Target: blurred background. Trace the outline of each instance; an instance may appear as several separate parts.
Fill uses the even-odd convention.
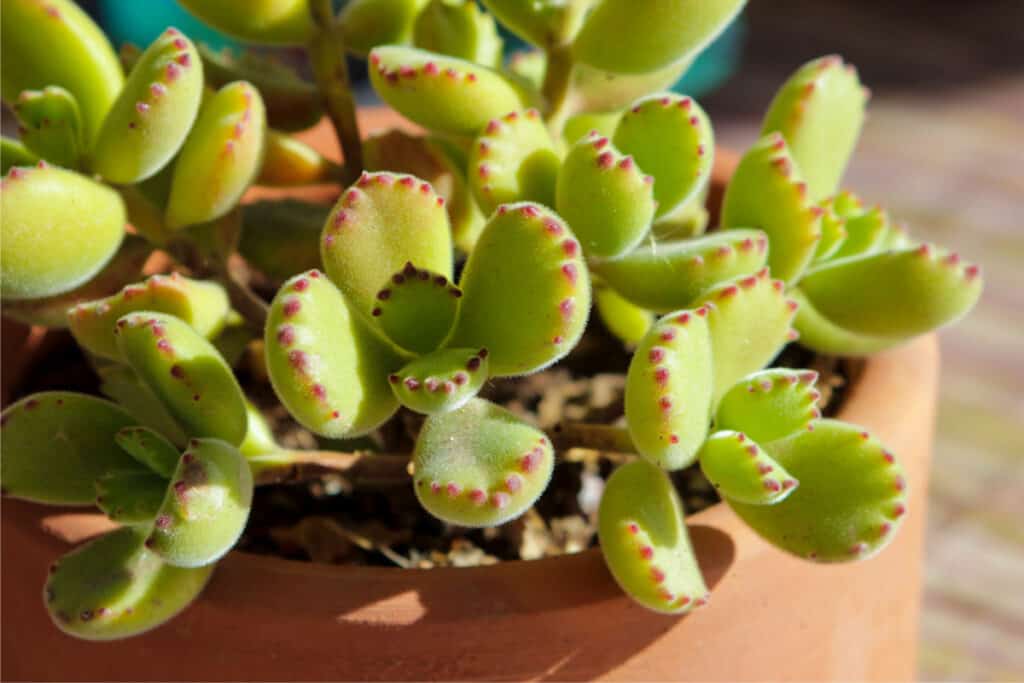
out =
[[[777,87],[797,66],[816,56],[837,52],[856,65],[874,94],[869,119],[845,183],[869,203],[880,203],[922,239],[935,239],[983,266],[987,284],[981,302],[965,322],[941,334],[944,363],[930,494],[919,674],[923,680],[1024,680],[1024,328],[1024,0],[751,0],[745,14],[701,59],[676,89],[699,97],[713,119],[719,144],[741,150],[756,140],[761,117]],[[221,47],[233,44],[183,13],[172,0],[89,0],[81,3],[100,20],[116,45],[127,40],[144,46],[170,23],[194,37]],[[360,99],[368,105],[376,99],[364,82]]]

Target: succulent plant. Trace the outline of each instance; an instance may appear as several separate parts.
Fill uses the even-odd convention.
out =
[[[254,357],[286,411],[308,431],[329,441],[371,435],[403,409],[422,416],[408,462],[408,485],[426,512],[452,525],[495,526],[524,514],[546,490],[562,449],[577,446],[629,452],[605,485],[597,517],[601,549],[613,578],[642,606],[673,615],[707,604],[710,598],[691,545],[672,471],[697,465],[728,505],[756,532],[786,552],[821,563],[865,559],[891,541],[907,509],[907,482],[894,454],[859,427],[822,417],[814,371],[770,367],[782,347],[796,340],[820,354],[870,354],[954,321],[969,311],[982,289],[979,268],[936,246],[914,243],[881,207],[868,208],[840,183],[863,123],[867,94],[854,70],[836,57],[818,58],[796,71],[770,103],[760,139],[746,152],[729,182],[717,226],[705,206],[716,149],[711,121],[694,98],[665,91],[744,6],[743,0],[661,0],[641,6],[624,0],[481,0],[484,10],[471,0],[354,0],[336,14],[329,0],[181,0],[196,17],[247,43],[306,46],[315,83],[263,54],[216,52],[169,27],[146,49],[115,50],[72,0],[4,0],[2,94],[18,115],[20,140],[2,140],[3,314],[34,324],[68,328],[98,374],[104,398],[61,391],[29,395],[3,411],[3,493],[43,504],[94,505],[121,527],[70,553],[53,567],[44,597],[56,626],[86,640],[124,638],[160,625],[189,605],[245,528],[256,485],[281,481],[303,463],[325,468],[381,454],[291,450],[280,446],[233,372],[239,357]],[[480,395],[490,382],[539,372],[569,355],[589,329],[591,301],[604,326],[630,350],[623,426],[581,425],[555,436]],[[360,135],[345,53],[367,58],[372,85],[384,101],[424,131]],[[333,185],[333,205],[289,199],[242,200],[251,185]],[[335,164],[293,135],[327,116],[345,160]],[[503,65],[499,23],[533,46]],[[143,266],[157,250],[171,266]]]

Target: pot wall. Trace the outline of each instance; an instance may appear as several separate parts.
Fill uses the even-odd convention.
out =
[[[785,555],[757,538],[722,504],[688,519],[697,554],[713,592],[710,605],[682,618],[657,615],[634,605],[616,587],[596,550],[559,558],[468,569],[410,570],[325,566],[233,553],[223,561],[202,597],[172,622],[148,634],[115,643],[90,644],[61,634],[48,620],[40,595],[47,565],[68,549],[68,542],[96,533],[108,524],[100,516],[3,500],[2,677],[6,680],[410,680],[415,679],[488,680],[910,680],[914,675],[924,510],[938,366],[937,339],[929,335],[906,346],[874,357],[853,389],[841,416],[874,432],[902,457],[912,487],[908,518],[895,542],[876,558],[852,565],[817,565]]]

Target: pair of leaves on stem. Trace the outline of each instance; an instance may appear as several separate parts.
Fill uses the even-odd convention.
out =
[[[48,609],[58,627],[77,637],[100,640],[130,636],[157,626],[185,607],[200,591],[218,559],[235,543],[245,524],[251,502],[253,482],[248,464],[235,447],[218,439],[193,439],[183,454],[158,433],[136,426],[133,418],[116,405],[100,399],[68,392],[47,392],[27,397],[4,411],[2,419],[5,448],[1,477],[6,494],[48,504],[80,505],[95,502],[113,519],[127,525],[67,555],[52,567],[45,592]]]
[[[432,412],[455,409],[476,392],[485,377],[529,373],[556,361],[574,346],[585,326],[590,304],[589,280],[575,238],[558,216],[538,205],[527,203],[500,206],[484,228],[456,286],[451,282],[452,266],[450,224],[441,199],[427,182],[408,175],[369,173],[345,192],[327,219],[322,236],[322,255],[328,278],[313,270],[287,281],[272,304],[266,334],[270,377],[283,403],[305,425],[318,433],[339,436],[365,433],[389,417],[401,401],[414,410]]]

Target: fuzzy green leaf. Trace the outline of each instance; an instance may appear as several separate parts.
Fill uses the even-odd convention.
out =
[[[142,530],[123,528],[107,534],[69,553],[54,565],[44,591],[47,609],[56,626],[69,635],[88,640],[111,640],[137,635],[163,624],[188,606],[201,592],[216,565],[193,569],[172,568],[143,546]]]
[[[536,204],[521,203],[502,206],[490,219],[467,262],[459,285],[464,294],[458,319],[449,346],[467,348],[488,348],[490,355],[491,375],[502,376],[526,374],[550,365],[565,355],[575,346],[585,329],[590,307],[590,284],[588,271],[580,252],[579,244],[563,221],[551,211]]]
[[[163,435],[149,428],[136,426],[122,429],[115,435],[115,441],[121,448],[141,464],[160,477],[167,479],[172,476],[177,466],[179,458],[179,450]]]
[[[794,323],[794,328],[798,331],[801,345],[824,354],[851,356],[867,356],[900,344],[906,341],[907,337],[897,336],[890,337],[860,334],[841,327],[817,311],[798,286],[789,292],[790,296],[799,303],[799,308]]]
[[[648,310],[635,305],[624,298],[612,288],[605,285],[594,285],[594,300],[595,308],[605,326],[613,334],[628,345],[634,345],[640,342],[654,323],[655,315]]]
[[[476,395],[488,377],[487,349],[444,349],[416,359],[388,378],[397,399],[409,409],[428,415],[458,409]]]
[[[134,423],[133,418],[115,404],[89,396],[68,392],[44,392],[29,396],[8,407],[2,414],[3,457],[0,461],[0,478],[5,495],[48,504],[91,505],[95,498],[94,481],[104,473],[115,470],[130,470],[143,471],[141,465],[115,445],[114,438],[118,431]]]
[[[345,4],[340,16],[340,20],[345,47],[359,55],[365,56],[372,49],[380,45],[393,45],[409,43],[412,38],[413,24],[429,0],[352,0]]]
[[[745,4],[745,0],[650,0],[639,7],[634,0],[601,0],[587,17],[573,44],[573,55],[578,61],[607,71],[619,73],[640,73],[652,71],[691,57],[698,53],[723,31]]]
[[[600,546],[607,565],[616,581],[629,596],[645,607],[659,612],[680,614],[707,603],[709,595],[694,554],[685,523],[682,504],[668,476],[657,467],[641,459],[619,467],[608,480],[602,496],[598,516]]]
[[[266,359],[271,382],[280,401],[299,422],[316,433],[336,438],[360,435],[373,429],[390,417],[398,407],[387,381],[388,374],[398,369],[405,362],[371,330],[338,289],[317,270],[295,276],[284,284],[271,304],[265,333]]]
[[[91,143],[124,84],[123,72],[116,54],[102,31],[73,0],[4,0],[0,60],[0,78],[3,100],[12,103],[21,91],[54,86],[66,88],[78,100],[86,132],[86,144]]]
[[[792,493],[799,484],[779,464],[763,451],[757,442],[741,432],[731,431],[720,431],[711,435],[703,445],[698,455],[702,471],[710,482],[724,498],[753,505],[769,505],[778,503]]]
[[[0,254],[0,290],[4,299],[33,299],[61,294],[83,284],[99,272],[116,253],[124,237],[125,207],[116,192],[82,175],[61,169],[46,166],[39,168],[12,167],[0,185],[0,240],[4,246]]]
[[[810,200],[819,201],[835,192],[858,139],[865,115],[867,92],[861,85],[855,68],[844,64],[840,57],[833,55],[814,60],[802,66],[781,88],[772,103],[763,123],[762,135],[780,131],[788,142],[794,159],[806,179]]]
[[[726,392],[719,403],[715,419],[716,429],[740,431],[761,444],[785,437],[807,426],[810,422],[822,416],[815,403],[821,396],[814,386],[818,376],[816,372],[781,369],[771,369],[748,375]]]
[[[390,340],[402,348],[419,353],[425,353],[436,350],[450,333],[458,308],[458,302],[463,293],[443,275],[418,269],[410,261],[402,270],[392,276],[377,294],[371,314],[378,326]]]
[[[266,133],[263,158],[255,184],[280,187],[300,186],[330,182],[336,173],[334,164],[321,155],[316,149],[296,138],[276,130],[268,129]]]
[[[327,274],[359,312],[368,316],[375,305],[376,294],[387,280],[408,262],[451,279],[452,273],[452,247],[450,226],[444,203],[429,184],[413,176],[381,172],[365,174],[342,195],[325,223],[322,236],[322,258]]]
[[[97,505],[112,521],[126,525],[148,525],[152,523],[164,497],[168,481],[148,470],[114,470],[99,477],[95,483]]]
[[[464,526],[495,526],[517,517],[527,510],[547,487],[554,466],[554,454],[550,441],[542,432],[523,422],[507,410],[482,399],[474,398],[458,410],[433,415],[427,418],[419,435],[413,458],[416,495],[425,509],[439,519]]]
[[[68,168],[77,168],[86,148],[85,134],[77,101],[70,92],[58,86],[49,86],[40,91],[23,91],[12,106],[19,121],[19,134],[25,145],[41,157],[52,163]]]
[[[569,95],[572,110],[580,112],[608,112],[621,109],[638,99],[651,93],[668,89],[677,83],[692,63],[688,58],[680,61],[650,72],[630,74],[614,73],[577,63],[571,72],[571,87]],[[609,131],[606,135],[611,136],[613,132]]]
[[[625,413],[630,435],[639,453],[664,469],[678,470],[692,463],[709,428],[713,380],[712,373],[712,344],[706,317],[709,311],[705,308],[674,312],[660,319],[639,344],[629,366],[625,395]]]
[[[813,430],[799,432],[790,438],[764,445],[769,454],[795,478],[800,481],[800,486],[784,500],[774,505],[750,505],[726,499],[735,512],[761,536],[778,547],[797,556],[822,562],[839,562],[866,558],[876,553],[894,537],[906,510],[906,482],[902,468],[880,442],[856,426],[832,420],[822,420],[815,423]]]
[[[766,268],[756,274],[720,285],[703,296],[697,304],[709,307],[708,319],[713,355],[714,376],[713,406],[717,406],[721,397],[743,377],[762,368],[777,355],[790,336],[790,329],[798,304],[785,296],[783,282],[769,278]]]
[[[690,97],[662,93],[648,96],[635,102],[619,122],[613,139],[616,146],[625,153],[633,156],[643,172],[654,177],[654,197],[658,204],[657,213],[659,217],[669,213],[698,193],[709,181],[714,155],[714,135],[709,119],[700,106]]]
[[[120,408],[132,416],[134,423],[143,425],[167,437],[175,444],[182,445],[187,441],[187,435],[162,402],[142,381],[130,367],[119,364],[110,364],[96,369],[100,379],[100,390],[106,396],[114,400]]]
[[[413,136],[399,130],[391,130],[382,134],[372,135],[363,143],[364,159],[367,169],[373,171],[390,170],[394,172],[407,173],[427,181],[445,201],[445,207],[448,213],[454,242],[462,251],[470,252],[486,221],[471,193],[465,173],[466,160],[456,158],[448,152],[452,147],[440,139]]]
[[[779,133],[763,137],[744,155],[727,187],[723,201],[721,222],[723,227],[752,227],[764,230],[770,242],[769,263],[773,276],[788,282],[797,280],[814,257],[821,234],[821,217],[824,211],[810,200],[798,166],[794,162],[785,141]]]
[[[821,237],[815,251],[813,263],[831,258],[842,245],[847,236],[847,217],[838,212],[834,198],[829,198],[819,204],[823,211],[821,223]]]
[[[475,0],[431,0],[416,19],[413,32],[414,42],[417,47],[437,53],[455,57],[491,67],[499,67],[501,63],[503,42],[498,34],[493,16],[481,11]]]
[[[212,345],[184,321],[174,316],[148,311],[124,315],[116,324],[118,346],[125,360],[185,430],[188,435],[219,438],[234,444],[240,443],[245,435],[247,419],[242,391],[230,368]]]
[[[186,321],[196,332],[210,339],[220,332],[230,311],[227,293],[220,284],[189,279],[177,273],[169,275],[154,275],[143,282],[126,286],[118,293],[105,298],[76,305],[67,312],[68,323],[77,343],[91,353],[114,360],[123,360],[114,331],[117,320],[130,312],[151,311],[169,314]]]
[[[303,130],[312,126],[320,120],[323,114],[320,97],[315,85],[303,79],[288,64],[246,49],[237,55],[228,48],[216,51],[201,42],[197,48],[203,63],[205,79],[209,87],[220,88],[234,81],[247,81],[253,84],[260,93],[265,103],[267,121],[270,126],[283,131]]]
[[[594,133],[575,143],[566,157],[558,176],[556,206],[559,212],[573,228],[586,255],[598,258],[615,258],[632,250],[647,234],[655,212],[654,178],[643,173],[631,156],[623,156],[604,136]]]
[[[533,201],[550,206],[554,205],[555,185],[559,172],[560,160],[546,125],[536,110],[530,109],[522,112],[515,111],[491,120],[477,138],[470,150],[468,165],[468,181],[479,204],[485,213],[491,213],[501,204],[519,201]]]
[[[180,567],[196,567],[211,564],[231,549],[244,529],[252,502],[253,478],[248,463],[238,450],[223,441],[212,439],[194,439],[181,457],[146,542],[146,547],[159,555],[169,564]]]
[[[847,236],[840,246],[830,255],[830,259],[839,259],[858,255],[874,253],[881,250],[890,232],[891,223],[887,212],[877,206],[859,213],[845,217],[845,229]]]
[[[528,2],[521,0],[480,0],[482,4],[507,28],[521,38],[537,46],[545,46],[550,42],[552,31],[561,15],[561,3],[557,0],[532,0]]]
[[[256,4],[249,0],[179,0],[182,6],[202,21],[229,35],[242,40],[263,44],[286,45],[305,45],[315,31],[307,0],[262,0]]]
[[[192,42],[175,29],[168,29],[157,38],[139,59],[103,124],[96,143],[93,155],[94,170],[109,182],[123,184],[136,183],[152,176],[165,166],[180,149],[196,117],[201,103],[203,84],[202,66]]]
[[[0,173],[6,175],[11,168],[17,166],[34,166],[40,161],[39,157],[25,146],[21,141],[4,136],[0,136]]]
[[[515,87],[499,73],[491,69],[462,60],[412,48],[386,46],[375,48],[370,55],[370,76],[374,89],[386,103],[411,120],[432,130],[463,135],[474,135],[492,119],[522,108],[526,103]]]
[[[207,99],[177,158],[166,213],[166,224],[173,229],[214,220],[222,216],[235,206],[243,193],[254,180],[262,165],[266,130],[265,109],[259,91],[247,82],[235,82],[225,86]]]
[[[717,232],[694,239],[652,244],[642,247],[619,259],[592,264],[595,272],[625,298],[635,304],[657,312],[666,312],[691,305],[702,294],[724,281],[756,272],[765,265],[767,254],[767,239],[761,231],[737,229]]]
[[[978,266],[963,262],[958,255],[935,246],[924,245],[830,262],[817,267],[801,280],[800,289],[817,311],[835,324],[852,332],[871,336],[908,337],[924,333],[960,318],[972,308],[980,295],[982,280]]]

